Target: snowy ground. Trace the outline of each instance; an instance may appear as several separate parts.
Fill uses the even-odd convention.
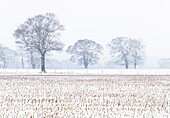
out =
[[[92,75],[76,75],[44,76],[33,76],[29,75],[25,76],[21,75],[0,75],[0,118],[62,118],[123,118],[121,117],[130,118],[134,117],[137,118],[166,118],[170,117],[170,76],[144,76],[140,75],[136,76],[131,75],[131,76]]]
[[[84,75],[95,75],[93,74],[98,75],[170,75],[170,69],[46,69],[47,73],[44,74],[49,75],[64,75],[62,74],[67,75],[65,74],[70,75],[79,75],[77,74],[81,75],[83,74]],[[41,70],[39,69],[0,69],[0,74],[3,75],[9,74],[12,75],[31,75],[29,74],[35,75],[39,74],[43,74],[45,73],[40,73]]]

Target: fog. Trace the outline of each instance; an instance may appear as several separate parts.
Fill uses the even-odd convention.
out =
[[[169,15],[170,9],[168,0],[144,0],[140,1],[134,0],[95,0],[46,0],[14,0],[16,1],[8,0],[0,1],[0,12],[1,16],[0,29],[0,43],[11,48],[12,49],[16,49],[15,40],[13,36],[14,30],[21,24],[29,18],[39,14],[44,14],[48,12],[55,13],[61,24],[65,25],[65,31],[61,32],[61,41],[66,45],[63,52],[53,54],[53,58],[57,59],[59,61],[68,60],[70,56],[64,52],[68,46],[74,44],[77,40],[87,38],[95,41],[101,44],[104,48],[103,55],[99,63],[102,65],[111,60],[109,52],[106,46],[112,39],[117,37],[122,36],[139,39],[141,39],[146,46],[146,53],[147,61],[142,65],[138,68],[158,68],[158,60],[162,58],[170,58],[170,45],[169,47],[170,39],[170,19]]]

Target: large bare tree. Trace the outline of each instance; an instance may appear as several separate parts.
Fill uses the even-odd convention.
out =
[[[103,47],[99,44],[94,41],[86,39],[82,40],[78,40],[73,46],[69,46],[67,50],[68,51],[66,52],[71,54],[71,58],[69,59],[73,62],[76,62],[81,65],[85,65],[83,66],[87,69],[89,65],[91,65],[96,64],[99,60],[100,59],[99,55],[102,54]]]
[[[31,51],[29,50],[39,53],[41,56],[41,71],[44,72],[45,72],[45,57],[46,53],[53,51],[60,51],[62,50],[64,45],[63,44],[59,39],[59,31],[64,30],[64,26],[59,23],[59,21],[54,14],[50,13],[46,13],[45,15],[37,15],[31,18],[29,18],[15,30],[14,35],[15,36],[17,40],[16,43],[20,46],[24,47],[26,51]]]
[[[109,50],[110,48],[110,53],[115,63],[120,65],[124,65],[127,70],[131,64],[133,64],[135,69],[136,69],[136,66],[143,63],[145,58],[145,54],[144,49],[145,47],[141,41],[142,40],[138,40],[125,37],[118,37],[114,39],[112,39],[111,43],[108,44]]]

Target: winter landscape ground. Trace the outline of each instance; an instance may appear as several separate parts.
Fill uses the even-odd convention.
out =
[[[0,75],[0,118],[124,118],[166,118],[170,117],[170,76],[166,75],[101,75],[33,75]]]

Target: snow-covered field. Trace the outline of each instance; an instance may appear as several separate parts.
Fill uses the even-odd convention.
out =
[[[102,75],[170,75],[170,69],[46,69],[47,73],[44,74],[56,75],[60,74],[75,75],[79,74],[80,75],[85,74],[85,75],[89,74]],[[0,69],[0,74],[3,75],[9,74],[14,75],[14,74],[17,75],[28,75],[33,74],[31,75],[43,74],[39,72],[42,70],[38,69]]]
[[[124,118],[133,118],[131,117],[140,118],[166,118],[170,117],[170,76],[151,76],[137,75],[139,76],[132,75],[127,76],[123,75],[119,76],[113,75],[63,75],[57,76],[53,75],[49,76],[40,75],[42,76],[20,75],[0,75],[0,118]]]

